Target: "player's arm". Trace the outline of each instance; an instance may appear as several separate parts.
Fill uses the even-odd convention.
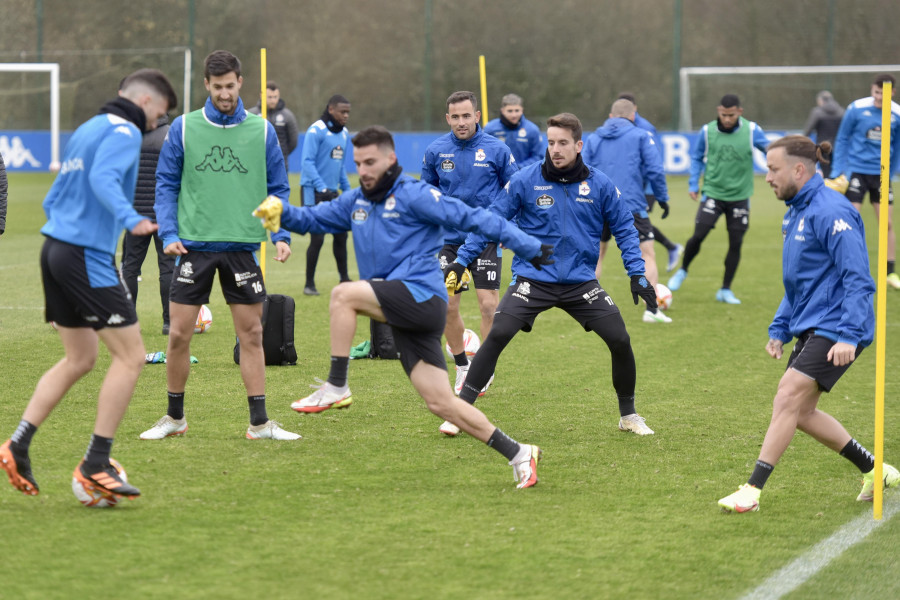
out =
[[[519,166],[515,161],[510,149],[504,143],[501,150],[498,154],[498,179],[499,183],[498,190],[502,190],[503,186],[507,184],[515,173],[519,171]]]
[[[598,177],[595,182],[603,186],[600,191],[601,199],[601,213],[604,221],[609,224],[611,232],[621,253],[626,272],[629,276],[644,275],[646,267],[640,253],[638,232],[634,226],[634,219],[632,214],[619,199],[619,192],[608,178],[603,182]]]
[[[701,129],[690,152],[691,162],[689,180],[688,184],[689,188],[689,193],[692,199],[697,200],[699,192],[699,179],[705,168],[707,145],[707,137],[708,125],[704,125]]]
[[[891,136],[890,170],[889,171],[890,174],[896,174],[900,169],[900,114],[897,110],[893,110],[893,116],[897,119],[894,121],[896,125],[892,127]]]
[[[423,157],[423,161],[421,173],[421,180],[435,187],[440,188],[440,180],[434,165],[434,158],[431,150],[427,148]]]
[[[753,146],[762,152],[765,153],[769,144],[769,141],[761,127],[754,122],[751,122],[752,142]]]
[[[642,167],[642,178],[644,182],[649,181],[653,193],[660,205],[668,203],[669,199],[666,180],[661,155],[661,151],[654,141],[653,134],[649,133],[643,137],[641,145]],[[667,207],[664,207],[664,219],[668,212]]]
[[[289,203],[290,188],[284,161],[284,156],[281,150],[274,127],[270,122],[266,121],[267,134],[266,139],[266,160],[267,192],[268,196],[275,196],[279,198],[285,203]],[[271,240],[274,245],[281,241],[290,244],[290,232],[285,230],[271,233]]]
[[[768,328],[769,342],[765,348],[773,358],[781,358],[781,346],[786,343],[790,342],[793,336],[789,333],[789,325],[792,312],[792,308],[788,300],[786,294],[782,299],[777,309],[772,322]]]
[[[463,245],[458,248],[456,262],[467,266],[480,255],[491,241],[500,242],[496,239],[490,239],[476,232],[470,232]],[[506,220],[510,220],[518,213],[517,204],[517,199],[510,194],[510,187],[516,182],[512,181],[498,191],[494,198],[493,202],[489,205],[488,210]]]
[[[342,233],[351,230],[350,213],[350,207],[355,200],[354,192],[345,192],[330,202],[323,202],[312,207],[297,207],[283,201],[280,225],[285,230],[302,234],[308,233],[325,234]]]
[[[135,127],[120,127],[115,129],[102,140],[97,147],[91,169],[88,175],[88,180],[93,192],[101,204],[121,222],[131,232],[139,222],[148,219],[139,214],[133,207],[133,197],[129,198],[123,188],[125,173],[136,164],[140,152],[141,138],[140,131]]]
[[[841,305],[841,317],[837,328],[838,342],[850,344],[855,348],[862,340],[865,334],[864,324],[868,317],[875,288],[869,270],[867,249],[863,232],[863,224],[858,212],[854,210],[845,214],[821,215],[816,218],[814,233],[819,241],[826,249],[842,280],[844,294]]]
[[[183,117],[179,116],[174,120],[167,133],[161,149],[157,165],[156,180],[155,202],[154,207],[159,228],[158,234],[162,241],[164,249],[175,243],[179,244],[177,215],[178,199],[180,192],[184,153],[182,134],[183,128]]]
[[[309,182],[304,185],[311,185],[317,192],[325,191],[327,188],[320,174],[316,165],[316,161],[320,144],[319,131],[315,125],[311,125],[308,129],[304,138],[304,142],[301,157],[301,168],[304,178]]]

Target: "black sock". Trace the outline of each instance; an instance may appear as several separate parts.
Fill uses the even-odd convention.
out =
[[[459,354],[453,355],[454,361],[456,366],[469,366],[469,361],[465,351],[464,351]]]
[[[13,445],[17,446],[20,451],[27,452],[37,427],[23,419],[20,422],[17,428],[11,437],[12,446]]]
[[[259,395],[257,396],[248,396],[248,400],[250,415],[250,423],[254,426],[265,424],[268,420],[266,408],[266,395]]]
[[[757,460],[753,471],[748,481],[749,484],[761,490],[765,484],[768,478],[771,474],[774,466],[761,460]]]
[[[627,396],[617,395],[618,399],[620,414],[620,416],[624,416],[636,413],[635,404],[635,399],[634,395]]]
[[[349,364],[349,357],[331,356],[331,364],[329,376],[327,382],[337,387],[344,387],[347,383]]]
[[[895,261],[891,260],[887,260],[887,274],[889,275],[895,272]]]
[[[851,439],[840,452],[840,455],[851,461],[863,473],[868,473],[874,469],[874,456],[858,443],[855,439]]]
[[[101,470],[109,464],[113,438],[108,438],[100,436],[96,434],[92,434],[90,443],[84,458],[85,465],[87,468],[88,473],[94,473]]]
[[[480,393],[480,390],[465,383],[464,383],[459,395],[460,399],[464,400],[470,404],[474,404],[476,401]]]
[[[185,392],[177,393],[167,392],[168,396],[168,408],[167,413],[172,419],[179,420],[184,419],[184,400]]]
[[[520,449],[520,444],[501,431],[499,428],[496,428],[487,442],[488,446],[496,450],[510,461],[517,455]]]

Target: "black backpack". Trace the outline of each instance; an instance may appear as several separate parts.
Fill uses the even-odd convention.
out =
[[[369,356],[371,358],[394,359],[399,359],[399,353],[396,347],[391,326],[385,323],[370,319],[370,340],[371,346]]]
[[[262,319],[263,329],[263,346],[266,365],[295,365],[297,361],[297,354],[294,342],[295,301],[292,297],[278,294],[267,295],[264,302]],[[234,360],[236,364],[240,364],[240,347],[237,340],[234,349]]]

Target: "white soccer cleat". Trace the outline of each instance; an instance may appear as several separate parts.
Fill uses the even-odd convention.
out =
[[[538,481],[536,470],[536,466],[542,456],[542,451],[538,446],[534,445],[521,444],[521,453],[508,464],[513,467],[514,473],[514,478],[517,483],[517,488],[522,489],[536,485]]]
[[[444,421],[439,428],[440,433],[450,437],[454,437],[458,435],[461,431],[459,427],[449,421]]]
[[[456,365],[456,374],[455,378],[454,391],[458,397],[463,386],[469,369],[469,365],[463,366]]]
[[[883,483],[883,490],[885,490],[896,487],[900,484],[900,471],[889,464],[883,463],[882,467]],[[857,498],[857,501],[873,501],[874,495],[874,469],[863,475],[863,487]]]
[[[645,424],[645,419],[636,413],[622,416],[618,424],[618,428],[622,431],[629,431],[641,436],[648,435],[652,435],[656,433]]]
[[[718,505],[723,511],[740,513],[749,512],[754,512],[759,510],[759,502],[761,490],[747,483],[740,486],[738,490],[730,495],[723,498],[718,501]]]
[[[252,440],[265,439],[269,439],[287,441],[301,439],[301,435],[284,430],[279,422],[269,420],[265,423],[257,426],[249,425],[245,437]]]
[[[154,424],[154,426],[140,434],[140,439],[145,440],[158,440],[173,436],[181,436],[187,431],[188,427],[185,417],[177,421],[168,415],[165,415]]]
[[[480,397],[484,396],[493,382],[494,380],[494,374],[492,374],[490,378],[483,388],[479,394],[479,398]]]
[[[642,318],[643,322],[648,323],[671,323],[672,319],[664,314],[661,310],[657,310],[655,314],[648,310],[645,310]]]
[[[322,384],[317,387],[316,391],[306,397],[296,401],[291,404],[291,408],[297,412],[310,413],[316,413],[324,411],[331,408],[346,408],[353,402],[351,391],[347,385],[340,388],[316,378]]]

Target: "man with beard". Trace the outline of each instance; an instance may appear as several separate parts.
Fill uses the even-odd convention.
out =
[[[506,143],[515,158],[519,170],[532,163],[542,160],[544,153],[544,140],[540,130],[534,123],[523,116],[523,100],[519,95],[510,93],[502,97],[499,118],[489,121],[484,128],[485,133],[493,136]]]

